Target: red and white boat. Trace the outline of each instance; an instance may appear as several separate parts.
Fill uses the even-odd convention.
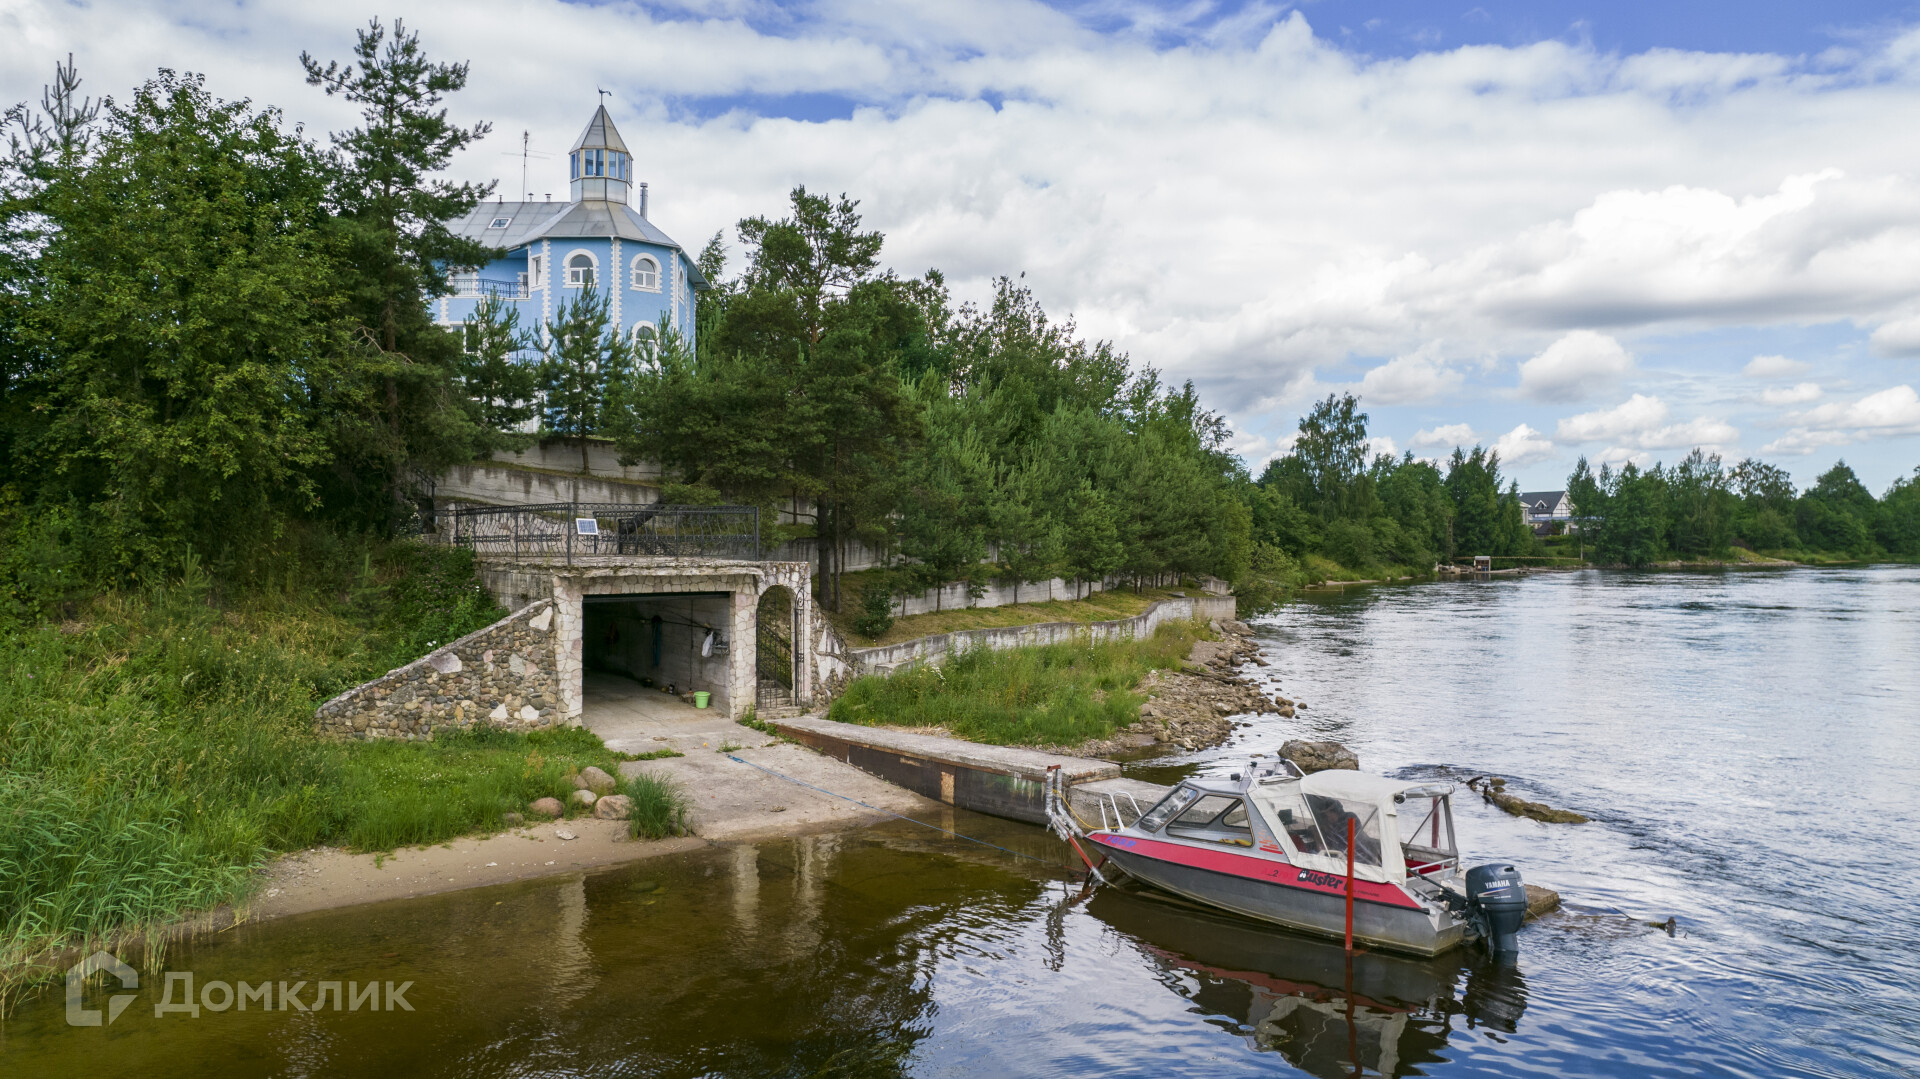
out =
[[[1186,779],[1129,825],[1114,801],[1105,827],[1082,832],[1097,852],[1140,881],[1224,911],[1310,933],[1353,940],[1371,947],[1421,955],[1437,955],[1473,938],[1484,938],[1495,951],[1513,951],[1526,902],[1520,875],[1510,864],[1481,865],[1463,873],[1455,839],[1449,784],[1393,780],[1343,769],[1304,775],[1288,760],[1254,758],[1245,770],[1228,778]]]

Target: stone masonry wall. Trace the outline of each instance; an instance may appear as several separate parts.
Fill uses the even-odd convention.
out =
[[[315,730],[326,736],[363,739],[431,740],[436,731],[470,728],[477,724],[517,730],[538,729],[566,723],[559,692],[552,600],[541,600],[525,606],[496,623],[431,652],[423,658],[337,696],[321,705],[316,713]]]

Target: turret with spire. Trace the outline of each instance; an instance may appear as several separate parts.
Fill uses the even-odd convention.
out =
[[[628,204],[633,179],[632,157],[604,105],[600,105],[570,151],[569,162],[572,201],[602,200]]]

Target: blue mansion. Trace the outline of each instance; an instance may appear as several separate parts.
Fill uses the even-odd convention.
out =
[[[483,202],[466,216],[449,223],[450,231],[498,250],[499,257],[476,272],[453,276],[454,295],[437,300],[438,321],[453,326],[466,321],[483,297],[491,295],[511,303],[519,310],[523,326],[545,328],[560,309],[590,286],[610,300],[612,322],[623,332],[642,342],[672,327],[690,342],[694,331],[692,290],[709,287],[685,249],[648,220],[647,185],[639,182],[638,210],[630,205],[634,182],[633,159],[606,110],[600,106],[569,153],[570,201]]]

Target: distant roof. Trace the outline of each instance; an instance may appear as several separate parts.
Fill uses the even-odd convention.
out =
[[[1566,495],[1565,490],[1553,491],[1525,492],[1520,495],[1523,506],[1530,511],[1541,512],[1546,512],[1554,510]]]
[[[502,250],[510,250],[541,239],[612,238],[644,242],[685,251],[679,244],[626,204],[599,200],[576,202],[485,202],[447,226],[454,234]],[[693,258],[686,258],[691,285],[699,290],[709,287]],[[503,228],[489,227],[503,217],[509,223]]]
[[[625,153],[629,152],[604,105],[599,106],[580,136],[570,150],[578,150],[584,148],[605,148]]]

